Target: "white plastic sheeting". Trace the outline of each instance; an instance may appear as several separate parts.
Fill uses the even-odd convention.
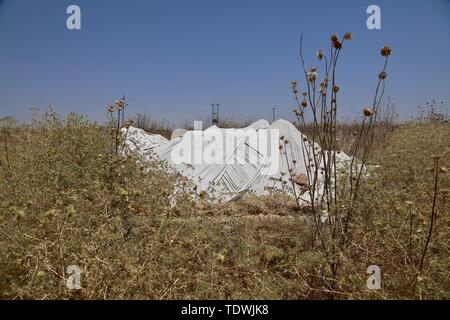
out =
[[[261,134],[276,129],[280,138],[277,142],[277,147],[280,143],[284,146],[279,151],[277,168],[272,174],[267,175],[262,164],[249,163],[245,161],[238,161],[234,163],[214,164],[194,163],[174,161],[173,153],[185,141],[191,139],[196,131],[187,131],[182,135],[169,140],[159,135],[148,134],[140,129],[130,127],[126,136],[126,146],[132,151],[146,156],[148,160],[153,159],[166,161],[170,169],[177,172],[191,181],[197,186],[197,192],[206,192],[213,201],[229,201],[245,193],[253,193],[257,195],[264,195],[274,191],[284,192],[294,195],[300,195],[301,191],[299,186],[291,182],[289,168],[294,176],[307,173],[304,158],[313,147],[319,150],[318,144],[313,146],[297,128],[289,122],[284,120],[278,120],[271,124],[264,120],[258,120],[242,130],[251,129]],[[243,135],[242,137],[237,137],[236,147],[231,155],[226,154],[237,159],[243,155],[250,158],[254,157],[259,159],[260,153],[248,145],[248,136]],[[342,152],[336,155],[339,165],[349,161],[349,157]],[[205,130],[204,133],[214,130],[218,130],[225,135],[232,129],[221,129],[214,126]],[[307,203],[310,198],[308,192],[302,194],[301,199]]]

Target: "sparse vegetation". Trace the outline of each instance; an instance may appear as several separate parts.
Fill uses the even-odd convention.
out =
[[[198,298],[250,298],[297,299],[329,298],[330,294],[327,262],[319,248],[311,246],[315,226],[306,211],[299,215],[294,201],[277,194],[260,200],[249,196],[238,202],[216,205],[201,202],[172,205],[170,199],[176,179],[165,172],[162,164],[144,165],[132,157],[117,157],[110,153],[110,140],[106,129],[72,114],[63,122],[53,113],[48,113],[42,120],[30,125],[2,129],[0,228],[0,292],[3,299],[102,298],[161,299]],[[385,142],[383,152],[377,153],[372,162],[380,164],[361,192],[361,204],[356,210],[352,227],[354,231],[347,247],[340,252],[342,261],[339,281],[334,288],[334,297],[339,299],[380,298],[448,298],[450,261],[448,256],[450,226],[448,192],[450,185],[446,169],[450,165],[447,154],[439,159],[438,191],[434,193],[435,176],[434,161],[430,156],[450,149],[450,127],[443,125],[408,124],[398,127]],[[82,268],[82,290],[68,290],[64,284],[65,268],[74,263]],[[366,268],[373,263],[382,268],[382,290],[372,292],[366,288]],[[432,220],[434,224],[421,273],[419,266]],[[434,217],[431,221],[433,200],[436,193]]]
[[[291,82],[291,88],[297,104],[294,112],[297,118],[301,131],[310,131],[309,139],[302,139],[303,160],[306,174],[302,174],[305,181],[301,183],[303,188],[301,194],[294,194],[300,207],[300,196],[307,193],[308,197],[308,210],[315,226],[315,232],[312,249],[320,247],[328,264],[330,273],[326,277],[330,298],[334,298],[341,275],[340,270],[342,263],[342,251],[347,246],[352,235],[352,221],[354,217],[356,208],[359,204],[360,189],[367,173],[367,163],[371,154],[376,135],[377,122],[385,88],[386,72],[389,57],[393,50],[385,45],[381,50],[381,55],[384,59],[384,65],[378,76],[378,80],[372,104],[362,110],[362,120],[360,125],[355,124],[354,137],[347,149],[351,159],[349,168],[343,170],[338,167],[339,155],[343,150],[339,148],[338,139],[338,117],[340,110],[340,105],[337,69],[339,58],[346,42],[350,41],[353,37],[352,33],[346,32],[342,39],[336,34],[332,34],[329,56],[321,50],[317,51],[316,56],[319,61],[323,61],[323,73],[316,67],[307,68],[303,51],[303,35],[300,42],[300,57],[305,80],[305,90],[300,98],[299,91],[299,85],[297,81]],[[303,177],[295,177],[294,170],[289,169],[293,186]],[[280,146],[285,153],[288,142],[281,139]],[[307,123],[307,113],[313,121]],[[292,168],[296,165],[292,163],[288,166]]]
[[[145,131],[149,133],[155,134],[159,134],[163,136],[168,139],[171,139],[171,134],[174,128],[168,124],[166,120],[158,120],[149,114],[137,114],[133,120],[134,126]]]
[[[446,121],[424,121],[424,116],[404,124],[395,123],[396,113],[391,103],[381,112],[387,58],[392,51],[386,46],[380,51],[386,62],[380,74],[373,105],[362,110],[362,124],[337,122],[338,85],[335,76],[335,67],[344,42],[353,39],[349,32],[341,39],[333,34],[330,57],[319,51],[316,56],[325,62],[325,80],[316,86],[318,71],[304,67],[307,93],[298,98],[298,82],[291,85],[298,102],[298,124],[312,141],[324,147],[322,151],[308,155],[306,164],[309,168],[306,184],[312,191],[319,175],[325,175],[324,194],[317,198],[313,192],[310,206],[300,206],[297,200],[281,193],[259,198],[250,195],[225,204],[210,204],[200,196],[191,198],[187,182],[169,171],[164,163],[147,161],[123,148],[123,134],[131,123],[125,119],[125,100],[121,99],[108,109],[109,123],[100,125],[73,114],[62,120],[51,108],[28,124],[19,125],[9,119],[0,128],[0,299],[368,299],[450,299],[450,180],[449,175],[450,127]],[[169,137],[171,129],[146,115],[138,115],[133,121],[142,129]],[[337,173],[335,152],[342,150],[358,157],[362,162],[352,163],[349,177]],[[67,269],[71,264],[81,267],[81,290],[70,290],[66,287]],[[367,289],[367,267],[371,265],[381,266],[382,286],[380,290]],[[305,122],[304,111],[309,107],[314,119],[312,123]],[[225,121],[224,126],[241,126],[233,121]],[[323,213],[328,214],[322,223]]]

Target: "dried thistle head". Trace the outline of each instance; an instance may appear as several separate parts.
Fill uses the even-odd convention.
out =
[[[132,120],[128,120],[125,124],[125,128],[127,128],[127,129],[135,122]]]
[[[383,73],[382,71],[379,75],[379,79],[381,80],[385,80],[387,77],[387,73],[383,71]]]
[[[339,86],[335,85],[334,87],[333,85],[333,92],[335,93],[339,92],[340,89]]]
[[[316,81],[317,77],[317,72],[313,71],[310,71],[308,74],[308,79],[311,83],[312,82]]]
[[[294,110],[296,116],[299,117],[303,117],[304,113],[305,112],[300,111],[297,109]]]
[[[291,83],[291,88],[293,88],[293,89],[297,87],[298,83],[296,80],[293,80]]]
[[[337,34],[333,34],[331,37],[331,41],[334,42],[338,41],[338,37]]]
[[[298,82],[295,80],[291,82],[291,88],[292,92],[296,95],[298,92],[297,88]]]
[[[346,32],[344,35],[344,39],[347,40],[352,40],[353,38],[353,34],[349,32]]]
[[[115,109],[114,106],[109,106],[107,110],[109,113],[113,113]]]
[[[324,56],[324,54],[322,50],[321,49],[317,51],[316,56],[318,59],[318,60],[322,60]]]
[[[371,117],[373,114],[373,109],[369,107],[365,107],[367,108],[364,108],[363,112],[364,116],[369,117]]]
[[[381,55],[385,57],[388,57],[390,54],[391,56],[392,50],[389,46],[384,46],[381,50]]]
[[[305,100],[303,100],[301,104],[302,106],[302,107],[306,108],[308,105],[307,101]]]
[[[334,48],[337,49],[341,49],[342,47],[342,42],[338,40],[336,41],[334,41],[333,44]]]
[[[122,110],[125,106],[125,103],[123,99],[121,99],[116,101],[115,100],[115,104],[118,106],[118,110]]]

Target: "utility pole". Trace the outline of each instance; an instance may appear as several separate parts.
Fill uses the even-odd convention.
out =
[[[220,105],[218,102],[216,105],[217,108],[216,111],[217,112],[216,117],[217,121],[217,125],[219,125],[219,109]]]
[[[218,125],[219,123],[219,110],[220,104],[218,103],[213,103],[211,104],[212,110],[212,118],[211,116],[212,121],[212,125]]]
[[[273,122],[275,122],[275,113],[276,107],[274,107],[272,108],[273,114]]]
[[[125,108],[129,105],[126,102],[126,98],[124,93],[122,97],[123,102],[124,106],[123,104],[122,117],[122,125],[124,124],[124,120]]]

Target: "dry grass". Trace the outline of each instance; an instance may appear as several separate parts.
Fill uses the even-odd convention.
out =
[[[144,168],[134,158],[111,155],[108,130],[73,115],[63,121],[52,113],[33,125],[1,129],[0,210],[0,298],[5,299],[222,299],[325,299],[330,297],[328,270],[328,262],[319,248],[313,246],[314,224],[307,212],[298,212],[294,202],[280,195],[261,198],[247,197],[237,202],[213,205],[182,197],[174,207],[172,194],[176,179],[165,172],[163,164],[153,163]],[[444,190],[449,187],[448,174],[440,174],[435,225],[421,274],[417,273],[429,227],[433,196],[434,173],[426,170],[434,165],[430,155],[450,149],[450,127],[442,125],[409,125],[396,129],[374,161],[380,164],[365,186],[352,224],[353,236],[346,248],[342,250],[340,280],[334,288],[333,297],[341,299],[380,298],[449,298],[450,242],[448,235],[450,231],[449,204],[444,198]],[[366,267],[372,264],[380,265],[382,272],[383,290],[371,291],[366,288]],[[81,290],[68,290],[63,282],[68,265],[77,265],[82,269]],[[440,166],[450,166],[447,154],[441,160]]]
[[[169,140],[171,138],[171,134],[174,129],[166,120],[159,120],[153,117],[149,114],[137,114],[133,120],[133,126],[142,129],[147,132],[153,134],[159,134],[163,136]]]
[[[348,250],[355,252],[359,247],[369,254],[368,260],[383,267],[385,277],[385,293],[387,297],[428,298],[449,298],[450,288],[449,273],[450,261],[449,257],[450,207],[448,200],[450,181],[448,173],[441,170],[449,167],[450,129],[449,125],[430,125],[410,124],[396,130],[383,152],[376,157],[380,165],[364,190],[364,196],[356,224],[364,226],[355,234],[354,245]],[[440,156],[438,171],[435,170],[436,160],[435,156]],[[424,256],[423,270],[419,267]],[[428,236],[432,237],[426,250]],[[434,206],[435,220],[431,219]],[[434,224],[434,229],[429,233],[431,224]]]

